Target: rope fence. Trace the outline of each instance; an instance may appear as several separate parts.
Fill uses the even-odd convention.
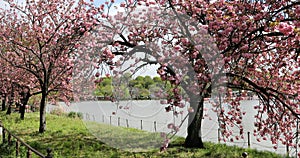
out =
[[[152,132],[159,132],[159,127],[166,127],[167,123],[167,122],[162,123],[162,122],[155,121],[151,121],[140,119],[135,119],[123,118],[115,116],[108,116],[102,115],[99,117],[96,116],[88,113],[84,113],[83,115],[83,119],[89,121],[91,121],[103,123],[115,126],[119,126],[123,127],[140,129],[141,130],[146,130]]]
[[[169,132],[169,129],[167,129],[167,124],[171,122],[166,122],[152,121],[140,119],[136,119],[122,118],[118,116],[112,115],[108,116],[102,115],[99,116],[87,113],[83,113],[83,119],[88,121],[92,121],[102,123],[108,124],[114,126],[118,126],[130,128],[134,128],[151,132]],[[250,139],[254,136],[251,137],[251,132],[246,132],[245,135],[244,139],[236,140],[232,142],[223,142],[226,144],[230,145],[230,144],[239,146],[245,148],[253,148],[253,147],[261,150],[262,149],[273,149],[274,146],[270,145],[265,145],[262,143],[256,143],[254,140]],[[204,141],[208,141],[221,143],[221,133],[219,129],[213,128],[212,127],[208,128],[202,127],[202,131],[204,131],[207,133],[204,135],[202,135]],[[288,156],[296,155],[296,153],[292,151],[294,149],[287,146],[278,146],[278,149],[282,149],[285,150],[285,155]],[[212,132],[212,131],[216,131],[216,136],[212,138],[210,133]],[[232,132],[235,134],[239,134],[239,132]],[[164,131],[160,130],[162,129],[166,130]],[[180,121],[182,120],[178,120],[178,122]],[[217,127],[219,126],[214,126]]]

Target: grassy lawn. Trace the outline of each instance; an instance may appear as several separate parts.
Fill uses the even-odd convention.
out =
[[[46,149],[49,147],[53,149],[54,158],[98,158],[121,157],[138,157],[145,158],[149,157],[153,158],[158,157],[190,157],[213,158],[240,158],[243,152],[248,152],[248,158],[279,158],[283,156],[268,152],[261,152],[256,150],[244,149],[237,147],[229,147],[223,144],[205,143],[206,149],[187,149],[182,146],[184,139],[182,138],[176,138],[176,140],[172,141],[170,146],[166,152],[160,152],[159,147],[155,147],[161,139],[158,133],[151,133],[130,128],[114,127],[102,124],[98,124],[91,122],[85,124],[80,119],[72,118],[65,116],[60,116],[48,114],[46,118],[47,122],[47,131],[43,134],[38,134],[39,117],[39,113],[29,113],[25,115],[25,120],[21,121],[18,114],[13,114],[9,116],[2,112],[0,114],[0,120],[2,120],[2,124],[16,135],[33,147],[44,154],[46,154]],[[2,144],[2,136],[0,137],[0,158],[14,158],[15,156],[14,145],[10,146],[6,144]],[[149,146],[149,142],[155,144],[149,148],[145,151],[143,151],[145,145]],[[21,153],[20,157],[25,157],[25,148],[21,147]],[[97,133],[96,137],[100,138],[104,142],[100,142],[92,133]],[[135,141],[134,145],[125,142],[127,141]],[[122,149],[117,149],[110,146],[113,146]],[[33,158],[38,157],[33,154]],[[110,139],[110,141],[106,141],[105,139]],[[118,146],[119,143],[123,146]]]

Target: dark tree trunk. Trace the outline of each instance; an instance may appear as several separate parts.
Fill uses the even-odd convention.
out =
[[[12,109],[12,105],[14,101],[14,88],[15,90],[14,85],[16,83],[12,83],[11,86],[11,90],[10,95],[8,101],[9,99],[9,103],[8,108],[6,114],[9,115],[10,115],[12,111],[11,107]]]
[[[20,112],[20,109],[21,103],[17,102],[15,104],[15,112],[18,111]]]
[[[2,101],[2,105],[1,108],[2,106],[2,111],[5,111],[6,109],[6,96],[7,95],[3,96]]]
[[[25,109],[26,104],[24,105],[25,104],[21,104],[20,111],[20,119],[23,120],[24,120],[25,116],[25,111],[26,107]]]
[[[46,110],[46,100],[47,96],[46,92],[42,92],[42,96],[40,104],[40,120],[39,129],[39,133],[44,133],[46,130],[46,116],[45,118]]]
[[[20,119],[23,120],[24,120],[25,116],[25,114],[26,106],[31,95],[30,94],[29,88],[28,87],[27,92],[22,93],[22,96],[20,110]]]
[[[198,99],[193,98],[196,100],[191,101],[191,107],[193,107],[194,111],[192,114],[191,112],[189,116],[188,125],[189,125],[187,131],[188,134],[185,140],[184,146],[188,148],[204,148],[204,147],[201,134],[201,129],[203,114],[203,104],[204,100],[202,98],[199,102]],[[193,99],[192,97],[191,99]]]
[[[10,100],[9,103],[6,113],[8,115],[12,114],[11,113],[11,109],[13,102],[14,101]]]

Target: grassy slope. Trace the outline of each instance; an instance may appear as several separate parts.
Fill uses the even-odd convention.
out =
[[[12,114],[11,116],[7,116],[2,112],[0,115],[0,119],[6,127],[39,151],[45,154],[46,149],[49,147],[53,149],[54,158],[77,158],[81,157],[84,158],[129,157],[181,157],[222,158],[240,158],[242,153],[245,151],[249,153],[249,158],[270,158],[283,157],[273,153],[267,152],[261,152],[254,150],[238,148],[239,147],[228,147],[222,144],[205,143],[206,149],[186,149],[181,146],[184,140],[183,138],[179,138],[173,141],[167,152],[159,152],[158,148],[155,148],[146,152],[130,152],[113,148],[97,140],[86,128],[86,127],[80,119],[76,119],[60,116],[47,114],[47,130],[44,134],[40,134],[37,132],[38,128],[38,123],[39,117],[38,113],[34,113],[26,114],[24,121],[19,120],[17,114]],[[138,146],[143,146],[143,141],[139,136],[143,136],[147,138],[147,134],[153,138],[153,134],[133,129],[129,129],[118,127],[108,127],[110,126],[91,123],[89,126],[95,126],[94,130],[106,130],[110,137],[116,135],[125,135],[124,139],[129,137],[128,132],[133,136],[129,139],[136,139],[137,145],[136,147],[129,146],[131,148],[138,148]],[[0,144],[0,158],[6,158],[15,157],[15,154],[13,150],[14,146],[8,147],[7,144]],[[21,148],[24,154],[20,157],[24,157],[25,149]],[[160,139],[155,139],[152,141],[156,141]],[[105,134],[100,137],[104,138]]]

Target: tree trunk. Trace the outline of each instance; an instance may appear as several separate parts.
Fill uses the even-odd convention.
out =
[[[23,120],[24,120],[25,114],[25,108],[26,104],[21,103],[20,108],[20,112],[19,110],[20,114],[20,119]]]
[[[17,110],[20,114],[20,109],[21,103],[17,102],[15,104],[15,112],[17,112]]]
[[[24,120],[25,116],[25,114],[26,106],[30,97],[30,92],[28,89],[28,92],[23,94],[21,101],[20,112],[20,119],[23,120]]]
[[[40,104],[40,120],[39,129],[39,133],[44,133],[46,130],[46,115],[45,117],[46,113],[46,99],[47,97],[46,92],[42,92],[42,96]]]
[[[7,95],[3,96],[2,101],[2,111],[5,111],[6,109],[6,96]]]
[[[9,115],[11,114],[11,109],[13,102],[11,99],[9,102],[8,108],[6,114]]]
[[[188,134],[185,140],[184,146],[188,148],[204,148],[204,147],[201,134],[201,129],[203,114],[203,106],[204,100],[202,99],[198,102],[196,98],[195,100],[191,101],[191,107],[193,107],[194,111],[192,114],[191,112],[189,116],[188,125],[189,125],[187,131]],[[190,98],[193,99],[195,98]]]
[[[8,101],[9,99],[9,103],[8,108],[6,114],[9,115],[11,114],[11,108],[14,101],[14,83],[12,83],[11,86],[12,87],[11,90],[10,95]]]
[[[11,113],[11,107],[14,102],[13,99],[13,97],[10,97],[8,101],[8,105],[6,113],[6,115],[10,115]]]

